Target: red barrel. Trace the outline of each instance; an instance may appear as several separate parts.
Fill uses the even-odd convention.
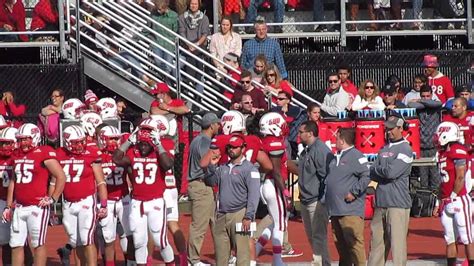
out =
[[[353,128],[355,123],[351,120],[347,119],[338,119],[330,118],[328,119],[324,119],[324,125],[325,125],[321,131],[326,131],[320,136],[324,136],[325,139],[320,138],[324,142],[329,141],[331,144],[331,149],[333,153],[337,153],[336,146],[336,139],[337,133],[340,128]]]
[[[416,158],[420,158],[420,124],[419,119],[415,117],[410,117],[412,118],[406,118],[406,122],[408,123],[408,130],[404,131],[402,133],[404,137],[410,144],[414,153],[415,157]]]
[[[356,120],[356,126],[355,147],[361,152],[365,154],[377,154],[382,147],[384,146],[385,142],[385,138],[384,119],[363,119],[361,120]]]

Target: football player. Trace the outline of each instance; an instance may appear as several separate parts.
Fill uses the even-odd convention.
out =
[[[23,247],[28,237],[30,238],[31,246],[34,250],[34,265],[46,265],[47,255],[47,251],[45,244],[50,212],[50,206],[54,204],[58,199],[63,191],[65,184],[65,175],[56,157],[56,153],[50,146],[39,146],[41,136],[39,128],[35,125],[30,123],[26,123],[19,127],[16,136],[19,148],[12,158],[14,175],[9,185],[6,206],[3,213],[3,220],[11,222],[9,243],[12,249],[12,265],[24,265],[24,251]],[[51,189],[52,193],[48,194],[49,174],[55,177],[54,189]]]
[[[130,229],[133,235],[133,240],[135,248],[135,258],[138,265],[146,265],[148,256],[147,244],[149,231],[154,241],[155,245],[159,248],[163,259],[167,265],[174,264],[174,257],[173,250],[167,239],[166,230],[166,208],[163,195],[166,188],[163,173],[171,169],[173,162],[172,156],[166,151],[161,142],[158,130],[158,123],[149,117],[140,123],[138,130],[131,134],[129,138],[113,153],[113,161],[118,165],[124,167],[131,168],[130,180],[132,185],[132,195],[130,219]]]

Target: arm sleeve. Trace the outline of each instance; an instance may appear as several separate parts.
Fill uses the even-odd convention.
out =
[[[443,105],[442,104],[440,101],[436,101],[431,99],[426,99],[428,100],[421,100],[420,103],[424,105],[427,108],[434,109],[439,108]]]
[[[188,39],[187,38],[186,33],[186,28],[184,18],[185,17],[181,15],[180,17],[179,15],[178,22],[178,34],[184,38]]]
[[[451,100],[453,99],[449,100],[444,104],[444,108],[448,110],[451,110],[453,105],[453,100]]]
[[[363,157],[359,157],[361,158],[356,159],[354,165],[354,174],[358,179],[358,181],[354,184],[350,190],[350,191],[355,197],[359,197],[364,193],[365,193],[367,187],[370,182],[369,174],[369,170],[367,158]]]
[[[239,34],[233,34],[234,36],[235,39],[236,37],[236,42],[237,44],[235,49],[235,53],[239,56],[241,56],[242,52],[242,42],[241,38]]]
[[[417,102],[410,102],[406,105],[410,108],[415,108],[419,110],[421,110],[425,109],[425,105],[421,104],[423,103]]]
[[[252,166],[252,167],[249,173],[246,178],[246,183],[248,190],[248,200],[247,202],[245,218],[247,218],[253,220],[255,219],[255,214],[258,206],[260,195],[260,175],[258,171],[255,166]]]
[[[25,9],[21,1],[17,4],[20,4],[17,11],[20,15],[19,16],[20,18],[16,25],[17,31],[26,31],[26,27],[25,20],[26,14]],[[21,35],[19,35],[19,37],[23,42],[27,42],[28,40],[28,36],[23,34]]]
[[[56,13],[55,12],[52,7],[49,3],[49,1],[40,1],[35,8],[35,13],[37,13],[39,17],[40,17],[44,20],[50,23],[53,23],[58,22],[58,14]]]
[[[248,50],[248,45],[249,44],[245,43],[242,50],[241,63],[243,69],[250,69],[250,63],[247,61],[249,61]],[[251,41],[250,39],[249,41]]]
[[[413,162],[412,154],[406,150],[402,150],[397,154],[393,156],[386,158],[382,158],[379,160],[379,164],[375,165],[374,171],[380,179],[390,180],[394,180],[399,178],[402,174],[408,170],[411,166],[412,160]]]
[[[203,34],[204,35],[208,36],[210,33],[209,20],[207,16],[205,15],[204,15],[201,25],[200,24],[201,29],[201,33],[202,35],[198,37],[200,38]]]
[[[21,104],[17,106],[15,103],[11,102],[8,106],[10,110],[14,117],[15,116],[23,116],[26,110],[26,106]]]
[[[318,179],[323,179],[327,176],[329,168],[329,164],[332,159],[333,159],[333,155],[325,145],[319,145],[315,152],[315,158],[316,156],[315,164],[317,176]]]
[[[207,172],[204,176],[205,181],[206,185],[210,186],[214,186],[218,184],[218,180],[220,176],[220,168],[219,168],[215,165],[209,164],[207,168]]]
[[[357,95],[354,100],[352,104],[352,110],[355,111],[361,110],[366,107],[367,107],[368,103],[361,98],[360,95]]]
[[[215,57],[217,57],[217,49],[216,38],[216,34],[213,34],[211,37],[209,48],[210,53]]]
[[[281,75],[283,79],[287,79],[288,78],[288,74],[286,69],[283,57],[280,46],[276,40],[274,40],[275,42],[275,49],[274,53],[275,58],[275,62],[277,66],[280,71]]]
[[[447,78],[446,81],[446,85],[445,89],[446,99],[454,98],[454,91],[451,80]]]

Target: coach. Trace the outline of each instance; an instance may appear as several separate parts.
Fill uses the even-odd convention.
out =
[[[301,154],[298,161],[288,161],[289,171],[299,176],[298,183],[300,193],[301,213],[307,237],[313,252],[313,262],[319,264],[326,266],[331,264],[327,242],[327,227],[329,218],[325,204],[322,201],[324,197],[325,185],[325,181],[328,171],[328,167],[329,163],[334,157],[329,149],[318,137],[318,127],[314,121],[304,121],[298,129],[298,135],[305,148]]]
[[[336,246],[340,258],[339,265],[366,265],[366,258],[364,240],[364,221],[366,189],[370,181],[368,163],[367,158],[359,151],[354,147],[355,131],[353,128],[342,128],[338,130],[336,138],[336,147],[338,151],[335,158],[332,159],[329,165],[329,172],[327,177],[326,204],[331,221]]]
[[[226,153],[230,159],[228,163],[217,166],[220,156],[216,155],[211,159],[211,163],[208,168],[210,175],[206,175],[206,182],[213,185],[218,185],[218,204],[215,225],[213,231],[216,260],[216,265],[228,265],[232,247],[236,249],[237,265],[245,266],[250,265],[250,251],[249,242],[250,238],[251,224],[254,219],[260,196],[260,175],[257,168],[249,161],[244,157],[245,147],[245,142],[242,136],[232,136],[226,146]]]
[[[392,249],[393,265],[406,265],[407,261],[407,237],[410,209],[412,204],[409,192],[409,177],[411,170],[413,152],[409,144],[403,137],[402,132],[408,126],[401,116],[396,113],[392,113],[385,122],[385,126],[389,142],[379,151],[378,156],[370,169],[370,175],[372,180],[378,182],[375,195],[376,202],[376,206],[371,224],[372,237],[369,257],[368,266],[374,266],[385,265],[390,249]]]

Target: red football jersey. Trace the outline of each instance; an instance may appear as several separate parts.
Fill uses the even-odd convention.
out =
[[[258,153],[262,148],[262,144],[261,139],[254,135],[246,135],[244,138],[246,145],[245,155],[247,160],[248,160],[253,164],[257,163],[257,157]]]
[[[160,174],[165,177],[165,184],[166,188],[170,189],[172,188],[176,188],[176,180],[174,175],[173,168],[172,168],[165,172]],[[174,159],[175,152],[175,148],[174,141],[170,138],[166,137],[162,137],[161,140],[164,149],[165,149],[169,156]],[[160,171],[162,172],[162,170],[160,167]]]
[[[442,73],[437,73],[439,74],[434,77],[428,77],[428,85],[432,88],[433,94],[437,96],[440,101],[444,104],[449,99],[454,97],[454,90],[451,81],[448,77],[443,75]]]
[[[94,148],[87,148],[83,154],[77,155],[70,153],[66,148],[62,147],[57,150],[58,159],[60,164],[61,165],[66,176],[66,181],[63,194],[66,201],[75,202],[85,198],[96,193],[96,181],[91,164],[97,163],[101,163],[101,152]]]
[[[37,205],[40,199],[48,195],[47,194],[49,177],[49,172],[42,162],[51,159],[56,159],[56,151],[52,148],[48,146],[40,146],[26,153],[20,151],[15,153],[12,158],[15,177],[14,199],[15,199],[17,203],[26,206],[33,205]]]
[[[286,146],[284,142],[284,137],[267,136],[262,139],[262,148],[269,156],[273,152],[283,151],[283,154],[281,158],[281,174],[283,181],[286,181],[288,177],[287,160],[288,156],[287,158]],[[268,173],[266,176],[267,179],[273,179],[272,173]]]
[[[117,166],[112,160],[112,156],[110,153],[102,152],[101,157],[101,163],[104,175],[105,180],[107,184],[107,194],[109,200],[116,200],[120,199],[129,194],[128,186],[126,178],[127,173],[125,168],[121,166]]]
[[[0,199],[2,200],[6,200],[7,196],[8,188],[10,181],[13,176],[13,165],[12,167],[13,162],[11,157],[0,157],[0,175],[2,179],[2,183],[0,187]]]
[[[146,157],[142,157],[136,147],[133,147],[128,150],[126,154],[129,158],[131,163],[131,169],[132,173],[130,179],[133,188],[132,191],[132,198],[143,201],[147,201],[163,197],[163,193],[166,187],[161,171],[159,169],[159,162],[157,154],[153,151]]]
[[[463,118],[455,118],[450,115],[449,114],[443,117],[443,121],[453,122],[454,123],[458,125],[461,131],[461,142],[469,149],[470,149],[474,148],[474,133],[473,135],[474,127],[474,116],[470,111],[467,116]]]
[[[462,159],[466,159],[466,172],[470,167],[471,162],[466,147],[458,143],[454,143],[449,145],[446,150],[440,150],[438,153],[438,166],[440,173],[441,180],[440,191],[440,198],[448,198],[453,191],[456,178],[455,160]],[[467,193],[465,185],[462,189],[458,194],[458,196],[462,196]]]

